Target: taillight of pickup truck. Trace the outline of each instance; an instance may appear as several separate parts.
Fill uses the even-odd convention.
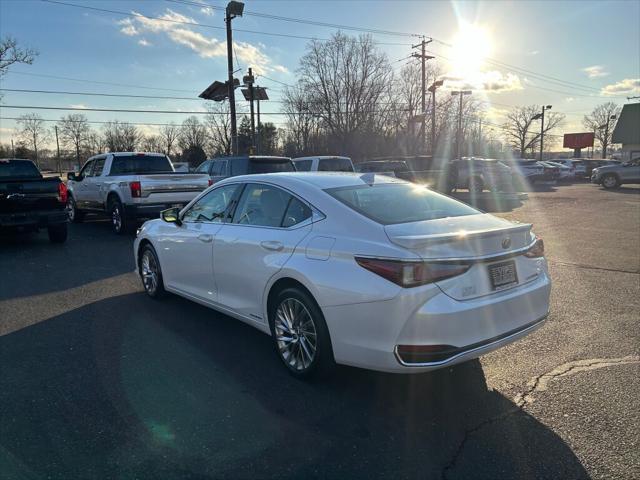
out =
[[[62,183],[61,181],[58,185],[58,194],[57,198],[59,202],[65,204],[67,203],[68,195],[68,190],[66,184]]]
[[[129,183],[131,195],[132,198],[140,198],[141,196],[141,182],[139,181],[134,181]]]

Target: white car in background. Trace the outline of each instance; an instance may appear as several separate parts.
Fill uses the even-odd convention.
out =
[[[310,156],[306,157],[301,157],[293,159],[293,161],[297,171],[310,171],[314,172],[318,171],[333,172],[355,172],[354,166],[351,159],[349,157],[339,156]]]
[[[532,233],[530,224],[517,224],[481,212],[451,198],[403,180],[372,174],[329,174],[300,172],[242,176],[226,179],[209,188],[183,209],[164,210],[160,218],[146,222],[138,233],[134,246],[135,261],[147,294],[155,299],[169,291],[237,318],[272,336],[275,350],[292,375],[306,378],[329,370],[336,363],[388,372],[409,373],[423,372],[469,360],[517,340],[541,326],[548,313],[551,284],[544,255],[544,243]]]
[[[564,164],[557,161],[545,161],[544,163],[554,166],[559,168],[559,180],[571,180],[575,179],[575,169],[572,164],[572,166],[568,166]]]

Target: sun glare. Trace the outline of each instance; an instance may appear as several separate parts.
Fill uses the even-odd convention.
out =
[[[462,23],[459,30],[454,39],[451,60],[452,74],[458,77],[463,81],[473,82],[480,75],[485,59],[492,53],[492,42],[489,33],[487,29],[476,24]]]

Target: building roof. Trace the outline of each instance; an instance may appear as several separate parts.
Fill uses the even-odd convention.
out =
[[[635,103],[633,104],[625,104],[613,132],[612,143],[631,144],[640,144],[640,103]]]

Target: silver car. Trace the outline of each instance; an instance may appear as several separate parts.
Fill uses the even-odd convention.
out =
[[[607,189],[616,188],[625,183],[640,183],[640,158],[636,158],[636,159],[620,164],[604,166],[592,169],[591,182],[600,185]]]

